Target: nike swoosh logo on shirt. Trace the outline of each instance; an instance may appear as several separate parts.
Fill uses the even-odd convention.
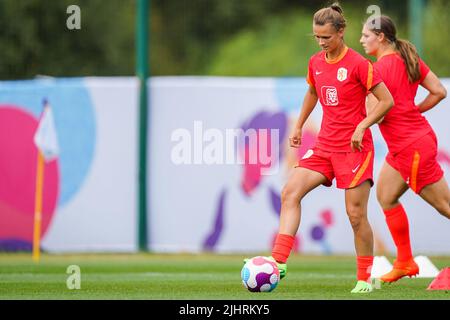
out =
[[[316,71],[315,74],[318,75],[322,74],[323,72]]]
[[[352,173],[355,173],[358,169],[360,166],[359,164],[355,169],[352,170]]]

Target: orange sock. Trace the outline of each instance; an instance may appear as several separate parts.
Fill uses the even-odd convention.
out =
[[[357,259],[357,280],[367,281],[370,278],[371,274],[371,270],[373,263],[374,257],[372,256],[358,256]]]
[[[402,205],[400,203],[398,206],[393,208],[389,210],[384,210],[385,215],[387,224],[393,238],[395,244],[397,248],[397,260],[403,262],[412,259],[412,254],[409,235],[409,225],[407,216]]]
[[[294,244],[295,237],[290,235],[284,234],[278,234],[275,240],[274,246],[272,252],[272,256],[277,262],[282,263],[286,263],[287,260],[290,254],[292,248]]]

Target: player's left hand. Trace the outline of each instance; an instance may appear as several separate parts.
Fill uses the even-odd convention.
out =
[[[351,147],[353,152],[354,152],[358,149],[361,153],[363,148],[364,147],[362,143],[363,137],[364,137],[365,129],[361,128],[362,127],[357,126],[355,130],[351,139]]]

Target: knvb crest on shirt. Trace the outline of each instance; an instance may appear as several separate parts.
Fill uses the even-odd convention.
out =
[[[346,68],[341,67],[341,68],[338,69],[337,74],[337,79],[341,82],[345,81],[347,78],[347,76],[348,72]]]
[[[339,103],[338,97],[337,90],[335,87],[329,86],[323,86],[321,90],[322,100],[326,106],[337,106]]]

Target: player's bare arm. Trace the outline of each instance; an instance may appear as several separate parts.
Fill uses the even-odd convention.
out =
[[[378,103],[378,99],[371,93],[370,92],[367,96],[366,101],[366,110],[367,114],[369,114],[374,110],[377,103]],[[378,124],[381,123],[384,119],[384,117],[383,117],[377,122]]]
[[[437,105],[441,101],[447,97],[447,91],[437,76],[430,70],[421,85],[430,92],[425,99],[418,106],[421,113],[423,113],[431,109]]]
[[[314,109],[318,101],[317,93],[314,86],[310,86],[304,98],[303,104],[299,118],[294,129],[294,131],[289,140],[290,142],[290,146],[295,148],[299,148],[301,144],[302,129],[305,123]]]

